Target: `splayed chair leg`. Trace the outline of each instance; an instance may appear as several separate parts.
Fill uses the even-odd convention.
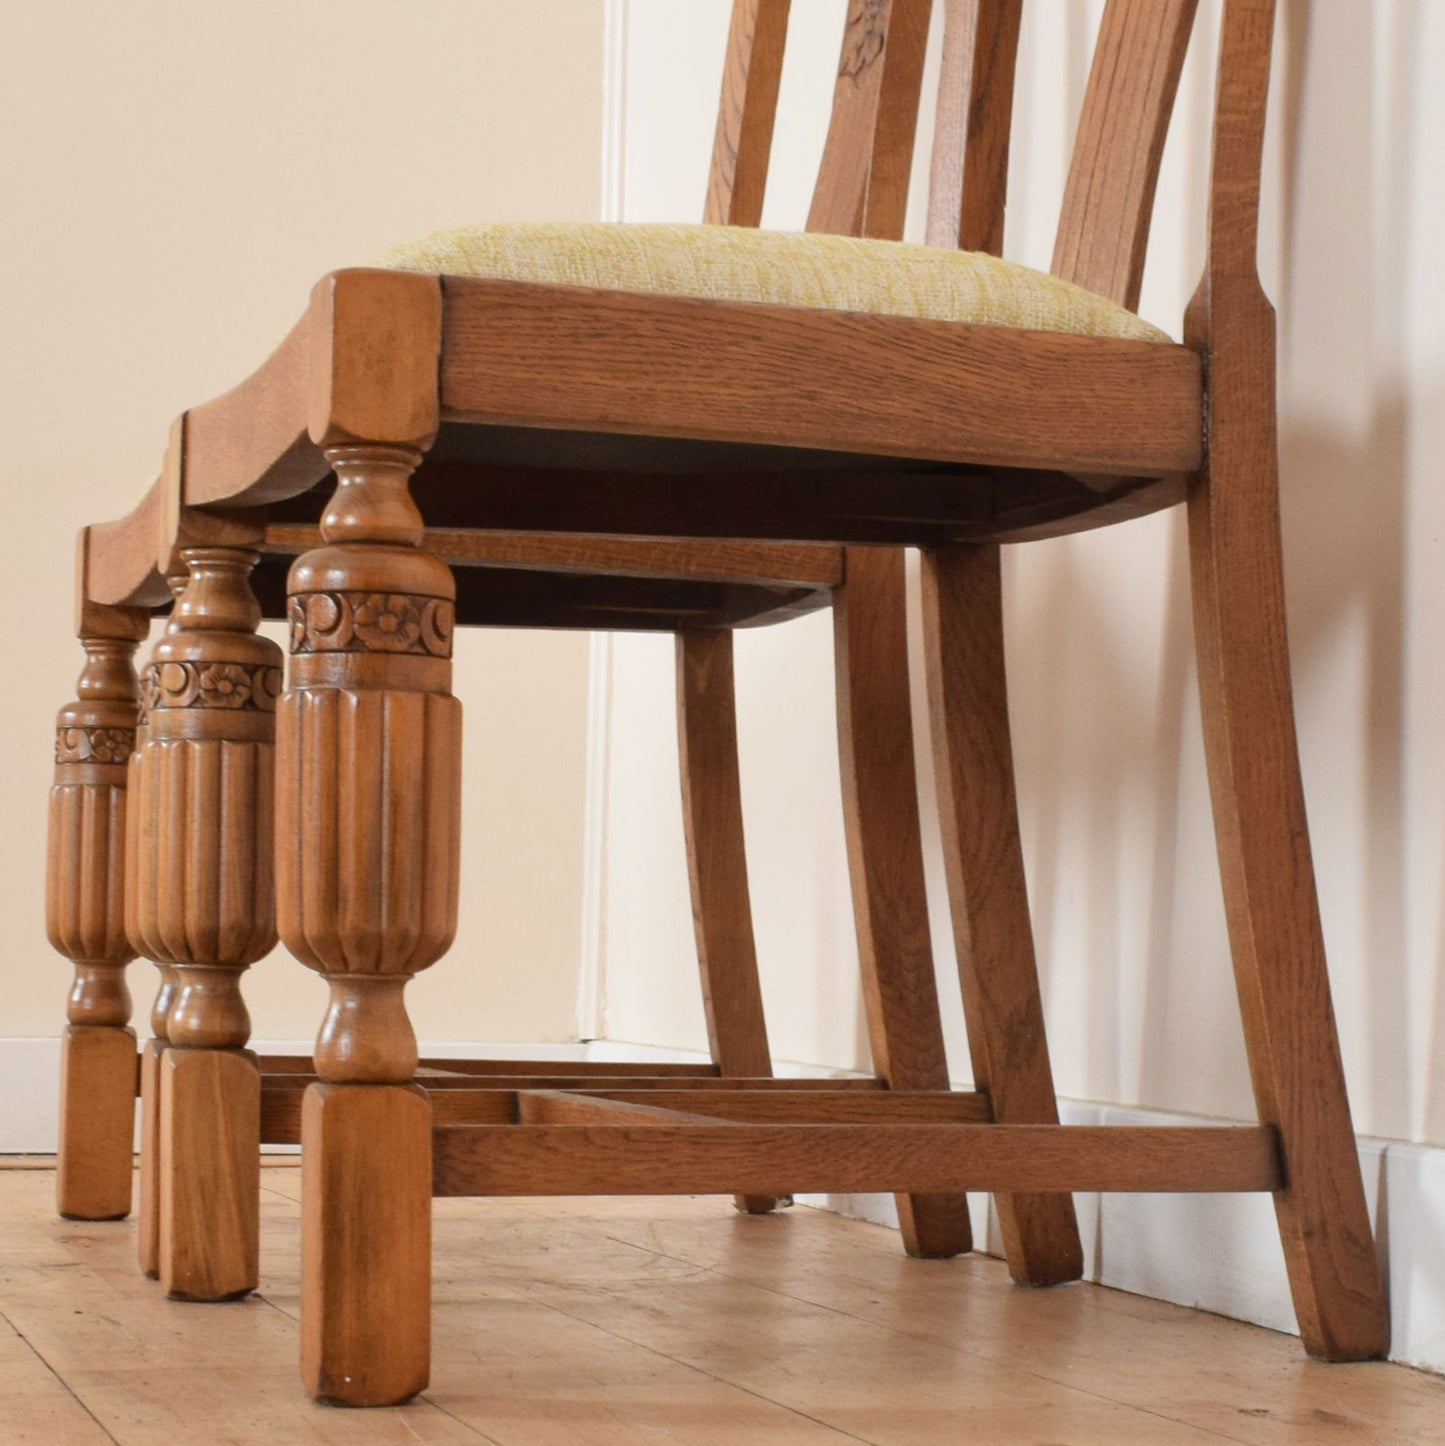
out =
[[[1005,680],[999,547],[955,546],[924,553],[922,576],[923,616],[932,732],[944,856],[975,1086],[988,1096],[996,1123],[1058,1124],[1058,1115],[1047,1047],[1020,842]],[[995,1201],[1006,1258],[1015,1281],[1042,1286],[1077,1279],[1082,1273],[1082,1252],[1072,1199],[1068,1194],[1035,1195],[999,1194]]]

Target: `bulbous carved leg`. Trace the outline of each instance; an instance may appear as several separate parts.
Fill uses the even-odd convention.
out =
[[[258,1269],[260,1081],[254,1056],[245,1050],[250,1027],[238,981],[246,968],[269,951],[275,942],[272,855],[274,713],[281,682],[281,650],[254,634],[261,615],[248,583],[256,553],[233,546],[183,549],[189,577],[145,676],[146,743],[137,771],[134,932],[145,953],[171,972],[162,1045],[151,1060],[155,1090],[157,1266],[162,1285],[173,1296],[198,1300],[229,1299],[255,1288]]]
[[[129,637],[82,637],[86,658],[75,701],[60,712],[57,729],[55,777],[49,804],[46,917],[51,944],[75,964],[75,979],[67,1002],[67,1026],[62,1037],[61,1119],[56,1202],[63,1217],[92,1220],[123,1217],[131,1207],[136,1051],[125,967],[134,956],[124,926],[127,761],[134,746],[138,699],[132,659],[145,619],[117,614]]]
[[[328,449],[339,487],[321,526],[327,546],[299,558],[290,575],[291,674],[278,716],[278,926],[287,948],[330,980],[331,1002],[316,1045],[316,1066],[323,1082],[308,1088],[303,1110],[302,1372],[311,1396],[351,1405],[394,1405],[425,1387],[429,1369],[430,1301],[431,1113],[426,1095],[410,1083],[418,1054],[401,996],[407,979],[445,953],[455,931],[458,887],[460,705],[450,694],[454,587],[449,568],[417,550],[423,527],[407,489],[417,452],[380,446]]]

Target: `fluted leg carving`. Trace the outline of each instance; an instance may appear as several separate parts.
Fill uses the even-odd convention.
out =
[[[164,982],[156,1004],[163,1043],[149,1060],[157,1093],[156,1267],[168,1294],[211,1301],[242,1295],[256,1286],[259,1201],[260,1087],[255,1057],[245,1050],[251,1026],[240,991],[240,975],[275,942],[272,837],[275,707],[281,684],[281,654],[273,643],[254,634],[261,615],[248,581],[257,554],[242,547],[184,549],[188,579],[144,677],[145,746],[137,768],[132,927],[138,946],[162,967]]]
[[[460,705],[450,692],[454,585],[448,567],[417,550],[423,527],[407,486],[419,454],[397,447],[347,446],[327,450],[339,484],[321,527],[326,546],[297,560],[290,575],[291,673],[278,718],[278,927],[283,941],[300,960],[328,976],[332,998],[315,1048],[320,1083],[309,1087],[303,1109],[302,1370],[311,1396],[352,1405],[394,1404],[422,1390],[428,1380],[430,1324],[431,1119],[428,1097],[411,1083],[418,1052],[402,998],[406,980],[442,956],[455,933],[458,889]]]
[[[125,968],[134,955],[125,930],[125,849],[128,760],[133,750],[137,717],[137,689],[132,660],[144,621],[135,618],[128,637],[82,637],[87,661],[79,679],[77,700],[62,710],[57,721],[55,777],[49,804],[46,906],[47,932],[52,946],[73,962],[75,973],[67,1004],[67,1026],[63,1034],[60,1137],[57,1176],[57,1205],[62,1216],[91,1220],[124,1217],[131,1207],[136,1048]]]

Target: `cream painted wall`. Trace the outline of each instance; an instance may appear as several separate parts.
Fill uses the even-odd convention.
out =
[[[1445,1144],[1445,661],[1438,644],[1444,607],[1445,313],[1438,260],[1445,238],[1445,91],[1445,7],[1416,0],[1324,5],[1282,0],[1261,269],[1281,311],[1284,525],[1301,748],[1341,1031],[1359,1129],[1384,1136]],[[1236,1117],[1251,1109],[1219,899],[1197,711],[1181,518],[1171,513],[1098,534],[1011,550],[1007,558],[1008,640],[1024,835],[1058,1085],[1069,1096]],[[815,618],[740,637],[738,655],[745,807],[764,989],[776,1056],[838,1066],[866,1064],[837,795],[829,621]],[[602,992],[607,1036],[694,1048],[705,1043],[693,966],[672,734],[669,644],[620,638],[613,646]],[[623,199],[628,220],[699,215],[727,0],[629,0]],[[1021,61],[1008,254],[1045,267],[1099,0],[1058,0],[1032,9]],[[1199,21],[1212,39],[1192,56],[1166,161],[1142,312],[1175,332],[1200,263],[1200,205],[1217,5],[1206,0]],[[785,78],[773,226],[799,224],[824,122],[842,0],[794,0],[795,43]],[[968,1075],[935,838],[929,848],[935,945],[955,1076]]]
[[[365,259],[387,243],[448,224],[494,218],[597,219],[601,204],[603,6],[594,0],[410,0],[250,0],[199,5],[170,0],[108,6],[77,0],[18,1],[1,7],[0,208],[4,232],[0,395],[6,444],[7,591],[24,622],[12,629],[0,799],[0,907],[8,937],[0,1036],[53,1036],[60,1022],[69,971],[45,941],[42,924],[44,809],[54,710],[72,694],[79,653],[71,638],[71,539],[81,523],[120,514],[155,473],[171,417],[245,376],[301,312],[311,283],[327,269]],[[456,951],[410,991],[417,1031],[428,1040],[550,1040],[576,1037],[588,648],[581,635],[468,634],[457,646],[457,689],[467,707],[464,904]],[[281,952],[254,968],[247,987],[258,1038],[309,1039],[321,1017],[325,988]],[[143,1016],[153,985],[144,964],[130,971]]]

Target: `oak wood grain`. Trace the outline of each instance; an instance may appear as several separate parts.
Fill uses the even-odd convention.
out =
[[[988,1096],[970,1091],[907,1091],[890,1089],[870,1092],[821,1088],[802,1090],[722,1089],[629,1091],[605,1089],[605,1098],[652,1104],[661,1110],[675,1110],[733,1120],[784,1123],[894,1123],[944,1121],[985,1124],[994,1118]]]
[[[710,1050],[723,1075],[768,1076],[772,1068],[755,945],[744,840],[734,684],[732,635],[724,630],[690,630],[677,634],[675,645],[678,741],[683,820],[698,960]],[[767,1213],[776,1203],[773,1197],[738,1196],[737,1207],[751,1214]]]
[[[232,391],[186,412],[183,497],[186,505],[198,508],[221,502],[236,506],[256,506],[310,487],[323,479],[328,470],[320,449],[308,435],[307,390],[313,334],[311,313],[306,314],[260,368]]]
[[[1202,451],[1199,359],[1188,349],[1168,344],[935,321],[466,278],[443,279],[445,314],[441,405],[443,419],[540,427],[591,426],[603,430],[761,442],[1013,467],[1055,467],[1138,476],[1196,470]]]
[[[159,1056],[160,1113],[158,1263],[160,1283],[168,1295],[183,1300],[216,1301],[238,1297],[256,1289],[259,1273],[260,1078],[253,1056],[242,1050],[182,1048],[171,1045]]]
[[[60,710],[56,721],[54,774],[48,802],[45,889],[46,937],[73,968],[62,1041],[57,1207],[63,1217],[108,1220],[127,1214],[131,1205],[136,1038],[129,1026],[132,1005],[125,970],[135,953],[126,931],[128,779],[137,726],[137,681],[132,662],[139,628],[133,615],[120,612],[83,616],[82,621],[114,633],[82,636],[85,661],[77,683],[75,700]]]
[[[738,0],[732,7],[704,215],[706,223],[755,226],[760,224],[774,128],[790,6],[789,0]]]
[[[427,527],[421,549],[452,566],[471,565],[569,574],[602,575],[799,586],[827,590],[841,582],[843,573],[841,548],[827,545],[785,544],[718,539],[701,549],[667,538],[615,538],[528,531],[488,531]],[[302,524],[272,523],[265,530],[265,544],[269,550],[296,554],[321,545],[320,529]]]
[[[873,0],[848,6],[833,96],[833,107],[807,223],[807,230],[898,239],[903,228],[931,0]]]
[[[1117,1190],[1181,1192],[1270,1191],[1280,1180],[1277,1138],[1268,1127],[1067,1127],[947,1124],[684,1125],[454,1125],[434,1131],[434,1187],[436,1195],[671,1194],[801,1191],[887,1191],[905,1187],[942,1196],[943,1192],[973,1190],[1016,1192]]]
[[[1058,1119],[1028,905],[1015,789],[1005,676],[999,548],[949,548],[925,553],[922,572],[922,606],[930,714],[945,868],[975,1084],[990,1101],[996,1121],[1007,1124],[1054,1124]],[[1084,1260],[1070,1197],[1000,1195],[995,1200],[1005,1252],[1015,1278],[1035,1285],[1079,1278]]]
[[[723,1075],[764,1076],[772,1073],[751,916],[738,763],[732,637],[725,631],[679,633],[676,644],[677,714],[684,825],[706,1023],[712,1056]]]
[[[142,1046],[140,1056],[140,1089],[138,1110],[141,1137],[137,1195],[136,1259],[142,1275],[158,1280],[160,1271],[160,1187],[161,1089],[160,1058],[165,1046],[165,1040],[151,1039]]]
[[[466,1075],[494,1075],[521,1076],[562,1074],[574,1078],[596,1078],[649,1076],[663,1080],[717,1077],[719,1072],[716,1063],[688,1062],[646,1062],[592,1060],[540,1061],[482,1058],[421,1057],[417,1070]],[[295,1073],[314,1073],[314,1056],[265,1054],[260,1056],[263,1072],[270,1074]]]
[[[1021,0],[945,0],[941,81],[938,96],[930,170],[926,241],[931,245],[1002,255],[1015,67],[1023,6]]]
[[[60,1147],[57,1158],[56,1209],[62,1217],[79,1220],[107,1220],[123,1218],[131,1210],[133,1181],[133,1128],[135,1104],[136,1038],[133,1030],[124,1028],[70,1024],[61,1033]]]
[[[322,449],[353,443],[390,444],[426,448],[438,426],[436,380],[442,321],[440,283],[435,276],[383,270],[356,269],[331,273],[314,287],[307,319],[307,425],[311,440]]]
[[[834,610],[836,694],[845,833],[862,983],[874,1069],[891,1088],[947,1089],[949,1078],[929,933],[909,700],[903,555],[900,549],[854,549],[846,552],[847,582],[837,595]],[[897,1200],[904,1243],[910,1254],[941,1258],[971,1249],[971,1226],[963,1196],[937,1197],[912,1193]]]
[[[429,1377],[431,1318],[431,1114],[426,1094],[409,1086],[313,1084],[303,1104],[302,1331],[302,1379],[314,1399],[355,1406],[397,1405],[424,1389]]]
[[[1051,271],[1132,309],[1137,309],[1158,171],[1198,0],[1109,0],[1102,20],[1067,181]]]

